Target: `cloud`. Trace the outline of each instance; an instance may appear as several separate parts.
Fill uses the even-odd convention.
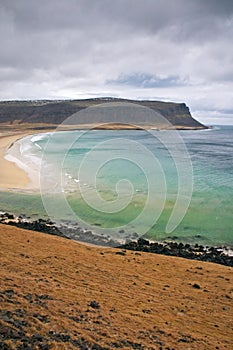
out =
[[[218,111],[233,109],[232,95],[233,87],[233,51],[232,47],[233,27],[233,2],[225,0],[175,0],[114,0],[72,0],[12,1],[0,0],[0,33],[1,45],[0,68],[0,99],[57,98],[81,98],[106,95],[130,98],[152,98],[186,102],[193,112]]]
[[[173,76],[161,77],[154,75],[139,73],[133,73],[135,74],[124,75],[119,77],[118,79],[112,80],[107,81],[106,83],[112,85],[127,85],[135,87],[150,88],[155,88],[172,87],[184,85],[186,85],[185,81],[183,79],[183,81],[177,76]]]

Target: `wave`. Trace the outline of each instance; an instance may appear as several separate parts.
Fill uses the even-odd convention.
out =
[[[32,142],[34,143],[45,139],[53,133],[51,132],[48,132],[44,133],[37,134],[30,136],[31,143]]]

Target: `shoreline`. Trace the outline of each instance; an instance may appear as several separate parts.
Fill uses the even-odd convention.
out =
[[[31,136],[43,133],[52,132],[57,129],[57,131],[67,131],[92,129],[101,130],[139,130],[143,128],[129,125],[116,124],[96,125],[85,124],[75,125],[63,125],[59,126],[55,125],[35,125],[33,128],[30,124],[17,126],[9,125],[0,125],[0,161],[2,165],[1,167],[0,180],[0,190],[5,191],[30,192],[32,193],[39,192],[39,181],[38,174],[31,168],[30,168],[24,163],[20,161],[20,157],[16,157],[19,152],[17,141],[23,138],[31,135]],[[163,131],[164,130],[177,130],[184,131],[200,130],[203,128],[197,127],[186,127],[174,126],[174,128],[170,128],[165,127],[157,128],[149,126],[145,126],[143,129]],[[13,154],[7,154],[7,150],[15,148]]]
[[[179,243],[175,241],[150,241],[137,235],[134,239],[125,241],[125,243],[115,240],[110,237],[106,237],[96,234],[89,230],[85,230],[80,227],[74,227],[72,228],[64,225],[58,226],[49,220],[40,219],[36,220],[31,220],[30,218],[19,216],[18,217],[12,214],[0,212],[0,225],[12,226],[31,231],[34,231],[67,239],[88,245],[104,248],[116,248],[120,251],[116,254],[125,255],[126,251],[142,252],[156,254],[166,256],[180,257],[190,260],[210,262],[230,267],[233,267],[233,252],[232,247],[222,246],[205,246],[197,244],[191,244]]]
[[[39,182],[38,176],[35,176],[35,172],[24,163],[20,161],[20,157],[17,157],[20,151],[17,142],[26,137],[34,135],[40,133],[52,132],[54,130],[44,127],[39,127],[35,126],[35,128],[24,127],[20,128],[15,127],[5,127],[1,126],[0,131],[0,161],[1,165],[0,182],[0,190],[4,191],[29,192],[34,193],[35,191],[39,192]],[[15,149],[11,154],[7,154],[9,149]]]
[[[0,139],[0,160],[1,164],[0,183],[0,188],[4,190],[26,190],[30,182],[29,175],[14,162],[6,159],[7,154],[7,150],[15,144],[15,142],[24,137],[29,136],[32,132],[24,132],[8,133],[4,134],[1,134]]]
[[[44,126],[40,128],[35,126],[35,129],[26,129],[22,127],[22,129],[14,128],[4,130],[0,129],[0,159],[2,166],[2,170],[0,176],[0,190],[7,192],[23,193],[34,194],[39,194],[39,183],[36,183],[35,176],[33,180],[33,168],[31,173],[31,177],[24,167],[20,167],[18,162],[9,161],[6,157],[6,151],[11,148],[18,147],[16,141],[18,141],[25,137],[48,132],[52,132],[55,130],[49,129]],[[138,246],[129,247],[129,249],[133,248],[133,250],[146,251],[152,252],[150,246],[148,249],[148,243],[144,247]],[[157,253],[164,250],[163,247],[156,247],[152,247],[152,251],[155,248]],[[213,248],[222,248],[221,244],[212,245]],[[226,245],[226,255],[229,247],[232,251],[232,247]],[[53,225],[55,230],[59,230],[58,226]],[[191,248],[195,246],[195,242],[191,243]],[[80,240],[81,242],[85,235],[81,235]],[[165,250],[165,255],[172,253]],[[94,242],[96,243],[99,240],[95,238]],[[173,253],[177,247],[172,248]],[[91,232],[91,237],[96,234]],[[175,256],[179,256],[176,251]],[[186,245],[183,240],[184,247]],[[14,151],[19,152],[17,149]],[[4,210],[7,208],[1,208]],[[12,213],[14,210],[12,207]],[[39,218],[42,216],[38,215]],[[37,219],[39,221],[42,219]],[[37,229],[32,229],[35,231]],[[73,239],[77,239],[75,238],[71,237]],[[44,231],[42,232],[49,233]],[[201,244],[200,242],[197,244]],[[175,241],[171,242],[174,243]],[[17,160],[17,154],[16,157]]]

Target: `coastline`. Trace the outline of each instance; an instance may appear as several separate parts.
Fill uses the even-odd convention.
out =
[[[70,227],[64,224],[58,226],[49,219],[45,220],[43,219],[33,220],[24,216],[17,216],[8,213],[0,212],[0,224],[43,233],[54,236],[56,236],[88,245],[105,248],[117,248],[121,250],[116,254],[125,255],[125,251],[143,252],[166,256],[181,257],[190,260],[203,261],[233,267],[233,252],[232,248],[225,246],[206,246],[195,244],[185,244],[172,241],[162,241],[164,242],[150,241],[136,235],[132,240],[126,240],[124,243],[107,236],[107,237],[97,234],[89,230],[86,230],[79,226]]]
[[[21,162],[17,155],[18,151],[16,142],[25,137],[41,133],[51,132],[58,128],[58,131],[66,131],[91,129],[92,128],[98,130],[132,130],[143,129],[139,126],[138,128],[134,126],[118,124],[94,125],[89,124],[73,125],[63,125],[59,126],[39,125],[32,126],[27,124],[27,125],[16,126],[10,125],[0,125],[0,160],[1,164],[0,183],[0,189],[3,190],[29,191],[34,192],[39,190],[39,180],[33,169],[26,168],[28,166]],[[200,127],[186,127],[174,126],[174,130],[200,130]],[[149,130],[168,130],[168,127],[152,128],[150,125],[143,127]],[[7,155],[7,150],[14,147],[15,158],[14,155]]]
[[[29,185],[30,181],[28,174],[24,170],[17,166],[15,162],[7,160],[6,158],[6,153],[9,148],[13,146],[16,141],[33,133],[30,132],[13,132],[11,133],[7,131],[0,134],[0,160],[1,164],[0,181],[0,188],[3,190],[14,190],[14,189],[18,190],[22,189],[23,190],[27,189],[28,185]]]
[[[12,191],[16,190],[17,192],[21,191],[23,192],[28,191],[32,192],[39,191],[39,181],[38,176],[35,176],[35,172],[33,172],[33,169],[27,169],[27,165],[23,164],[17,156],[20,151],[18,148],[19,146],[16,142],[27,136],[32,136],[39,133],[44,133],[53,131],[53,128],[39,127],[35,126],[34,128],[23,126],[21,128],[13,127],[7,127],[1,126],[0,133],[0,161],[1,165],[0,180],[0,189],[3,191]],[[13,154],[10,155],[6,153],[10,148],[14,148]]]
[[[5,159],[5,153],[7,149],[12,148],[12,153],[16,152],[16,160],[17,158],[17,152],[20,152],[20,143],[15,142],[22,138],[40,133],[44,133],[54,131],[45,126],[32,128],[26,128],[22,126],[19,128],[14,128],[13,125],[10,129],[6,127],[6,130],[0,129],[0,159],[3,170],[0,176],[0,187],[6,192],[6,196],[8,196],[8,191],[13,193],[26,194],[27,197],[30,194],[34,194],[39,196],[39,182],[36,187],[36,181],[33,182],[33,170],[31,179],[28,174],[31,173],[26,171],[23,167],[21,168],[16,165],[17,164]],[[151,247],[147,244],[144,246],[140,245],[126,248],[130,249],[152,252],[164,251],[164,247],[157,247],[153,246]],[[21,212],[15,212],[15,200],[11,208],[3,205],[2,210],[7,211],[16,215],[21,215],[21,213],[28,215],[27,209],[22,207]],[[203,244],[205,248],[208,245],[215,248],[221,248],[221,242],[212,242],[209,244],[205,242],[202,242],[198,241],[191,242],[191,251],[196,243]],[[46,217],[36,210],[33,212],[39,215],[32,214],[37,220],[41,220]],[[70,232],[68,232],[68,237],[82,241],[84,235],[72,237],[72,231],[70,236]],[[172,255],[179,256],[180,252],[177,252],[177,247],[173,246],[172,251]],[[232,245],[225,244],[225,246],[232,249]],[[59,230],[58,226],[54,225],[54,230]],[[165,249],[165,255],[171,253]],[[185,244],[190,243],[183,240],[181,242]],[[176,242],[176,238],[170,238],[175,242]],[[94,241],[97,242],[98,238],[95,237]],[[20,226],[26,228],[27,224],[26,222],[25,226]],[[84,230],[81,226],[79,230]],[[90,235],[95,233],[90,231]],[[226,251],[227,256],[229,251]],[[187,250],[185,254],[187,257]]]

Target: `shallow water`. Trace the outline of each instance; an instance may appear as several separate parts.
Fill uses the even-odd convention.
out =
[[[77,132],[60,132],[55,135],[43,134],[26,138],[20,141],[22,160],[37,170],[42,163],[41,173],[42,189],[46,194],[42,195],[43,203],[39,194],[1,193],[0,210],[8,210],[19,214],[24,213],[36,218],[36,215],[46,217],[46,209],[53,220],[59,222],[63,220],[80,223],[80,225],[90,227],[95,231],[110,235],[114,232],[144,232],[149,228],[147,236],[154,240],[175,239],[185,242],[217,245],[222,244],[233,245],[233,127],[224,126],[209,130],[179,132],[181,140],[173,132],[163,131],[154,131],[149,133],[145,131],[91,131],[87,133]],[[177,198],[177,192],[182,191],[181,196],[187,205],[190,185],[193,185],[192,198],[188,209],[182,221],[172,232],[166,232],[166,228]],[[145,209],[142,218],[137,219],[143,209]],[[190,171],[190,161],[194,175]],[[181,190],[178,183],[181,177]],[[182,203],[178,209],[183,210]],[[182,174],[187,174],[186,179]],[[148,193],[150,198],[148,205]]]

